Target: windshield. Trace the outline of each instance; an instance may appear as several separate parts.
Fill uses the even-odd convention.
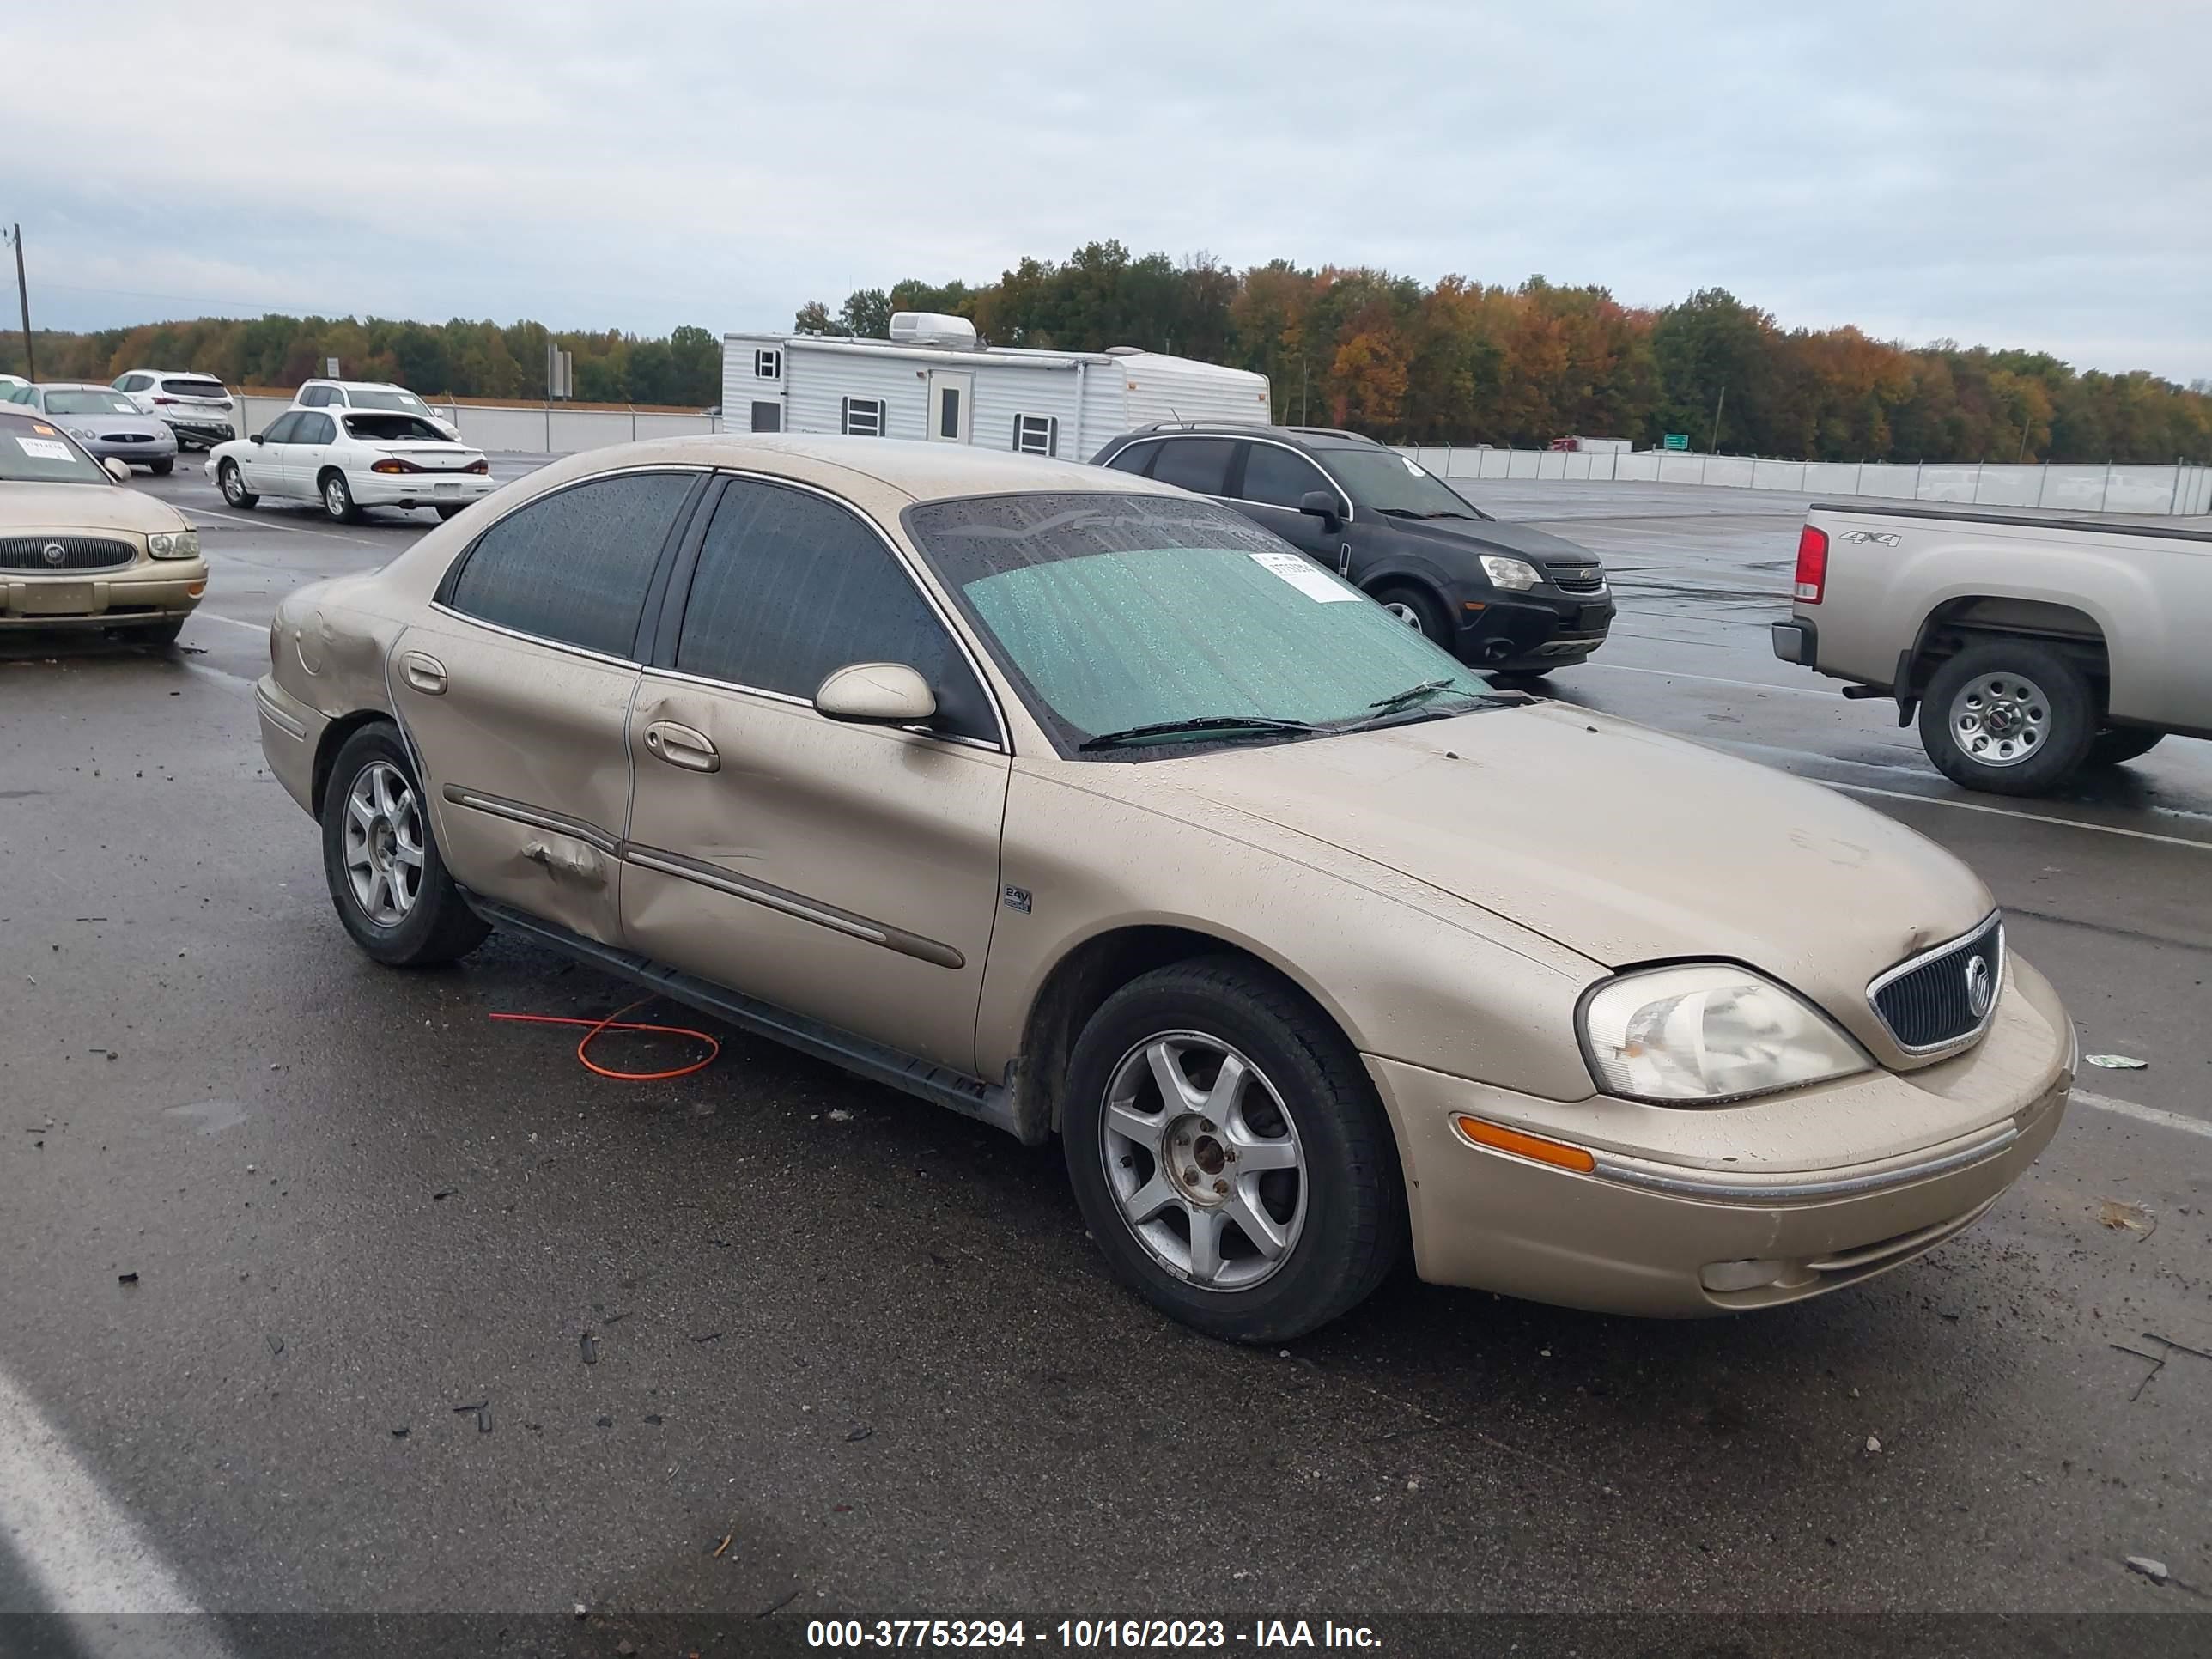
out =
[[[1451,489],[1410,459],[1385,448],[1347,447],[1317,450],[1316,455],[1346,487],[1357,509],[1419,517],[1455,517],[1482,520],[1489,518]]]
[[[430,410],[420,398],[410,392],[395,388],[349,388],[347,394],[352,407],[398,410],[425,416],[429,416]]]
[[[1234,718],[1326,725],[1379,718],[1376,705],[1427,682],[1443,682],[1406,717],[1462,710],[1459,694],[1488,696],[1488,684],[1360,593],[1244,517],[1206,501],[1146,495],[1050,493],[919,504],[906,514],[911,534],[1066,753],[1103,734],[1181,721]],[[1224,738],[1218,726],[1113,751],[1125,757]],[[1293,741],[1297,731],[1247,732],[1237,737]]]
[[[343,422],[349,436],[377,441],[433,441],[443,444],[449,442],[444,433],[416,416],[396,413],[364,413],[346,415]]]
[[[112,482],[108,474],[66,437],[58,428],[33,419],[0,418],[0,482],[29,482],[106,483]]]
[[[44,402],[46,411],[51,415],[118,414],[134,416],[141,413],[126,396],[109,391],[55,390],[46,393]]]

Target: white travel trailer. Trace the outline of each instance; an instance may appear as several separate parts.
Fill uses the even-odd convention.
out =
[[[1261,374],[1123,346],[1085,352],[982,346],[965,318],[902,313],[893,316],[889,342],[797,334],[731,334],[725,336],[722,417],[724,430],[850,434],[956,442],[1085,461],[1111,438],[1139,426],[1165,421],[1272,422],[1270,382]]]

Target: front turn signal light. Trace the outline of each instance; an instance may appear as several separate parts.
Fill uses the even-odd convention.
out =
[[[1456,1116],[1454,1122],[1460,1134],[1473,1144],[1581,1173],[1589,1173],[1595,1169],[1595,1158],[1589,1151],[1466,1115]]]

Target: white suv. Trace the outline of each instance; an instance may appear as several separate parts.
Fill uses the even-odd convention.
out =
[[[459,435],[455,425],[434,410],[415,392],[392,383],[359,382],[318,379],[304,382],[296,392],[291,407],[346,409],[403,412],[428,422],[458,441]]]
[[[137,408],[163,421],[173,432],[180,448],[209,448],[240,435],[238,410],[230,392],[218,378],[204,374],[176,371],[132,370],[119,376],[112,383],[114,390],[127,396]]]

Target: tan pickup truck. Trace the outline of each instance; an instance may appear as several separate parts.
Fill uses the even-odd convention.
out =
[[[1902,726],[1917,716],[1923,747],[1936,767],[1964,787],[2027,796],[2055,791],[2081,766],[2118,764],[2142,756],[2168,735],[2212,738],[2212,531],[1923,507],[1814,505],[1800,535],[1792,617],[1771,624],[1775,655],[1848,682],[1845,696],[1895,696]]]

